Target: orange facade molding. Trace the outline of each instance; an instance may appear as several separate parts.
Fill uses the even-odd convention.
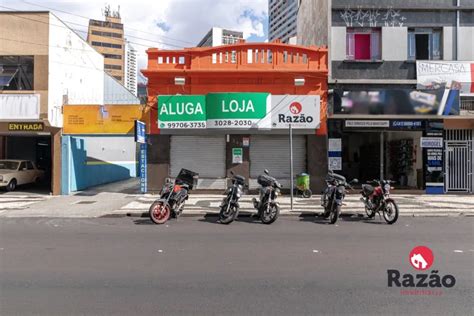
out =
[[[148,58],[147,69],[141,71],[148,79],[148,110],[150,114],[150,126],[149,131],[153,134],[160,133],[157,124],[157,96],[175,94],[205,94],[215,92],[264,92],[279,95],[287,94],[292,95],[319,95],[321,99],[321,106],[320,110],[321,126],[315,133],[321,135],[325,135],[327,131],[327,87],[328,65],[328,51],[326,47],[288,45],[277,42],[267,43],[248,43],[242,42],[237,44],[214,47],[187,48],[182,50],[162,50],[154,48],[147,50]],[[304,79],[304,84],[295,85],[295,79]],[[176,84],[176,78],[180,78],[182,84]]]

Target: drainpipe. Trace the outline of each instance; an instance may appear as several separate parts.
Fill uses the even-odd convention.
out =
[[[459,60],[459,50],[460,52],[459,43],[459,36],[460,18],[460,9],[459,11],[460,4],[460,0],[457,0],[456,5],[458,8],[456,11],[456,50],[455,59],[458,60]]]

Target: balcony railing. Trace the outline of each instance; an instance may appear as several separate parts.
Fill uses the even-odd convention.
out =
[[[278,42],[268,43],[242,43],[220,46],[216,47],[194,48],[179,50],[168,50],[150,49],[147,51],[148,55],[148,66],[144,73],[158,71],[224,71],[228,70],[249,71],[268,71],[266,70],[295,71],[327,72],[327,47],[307,47],[292,45],[282,44]]]
[[[9,93],[0,93],[0,120],[36,120],[40,118],[40,95],[33,93],[10,93],[10,90]]]

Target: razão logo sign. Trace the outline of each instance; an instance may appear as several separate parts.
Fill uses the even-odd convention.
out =
[[[158,98],[158,127],[162,129],[195,129],[206,128],[206,97],[203,95],[160,95]]]
[[[317,129],[320,123],[320,97],[317,95],[271,95],[272,108],[271,113],[272,128],[278,129],[281,128],[287,129],[290,124],[296,129]]]

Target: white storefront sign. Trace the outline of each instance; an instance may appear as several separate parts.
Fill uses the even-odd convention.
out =
[[[271,115],[272,129],[288,129],[290,124],[295,129],[315,129],[319,127],[320,123],[320,95],[271,95]]]
[[[354,127],[375,128],[379,128],[383,127],[384,128],[388,128],[389,126],[389,120],[346,120],[345,122],[345,126],[348,127]]]
[[[423,148],[443,148],[443,138],[441,137],[421,137],[420,140],[420,146]]]
[[[435,88],[444,85],[452,89],[457,89],[461,90],[461,93],[474,93],[472,82],[474,65],[474,61],[460,62],[452,61],[416,61],[417,77],[417,89]]]

